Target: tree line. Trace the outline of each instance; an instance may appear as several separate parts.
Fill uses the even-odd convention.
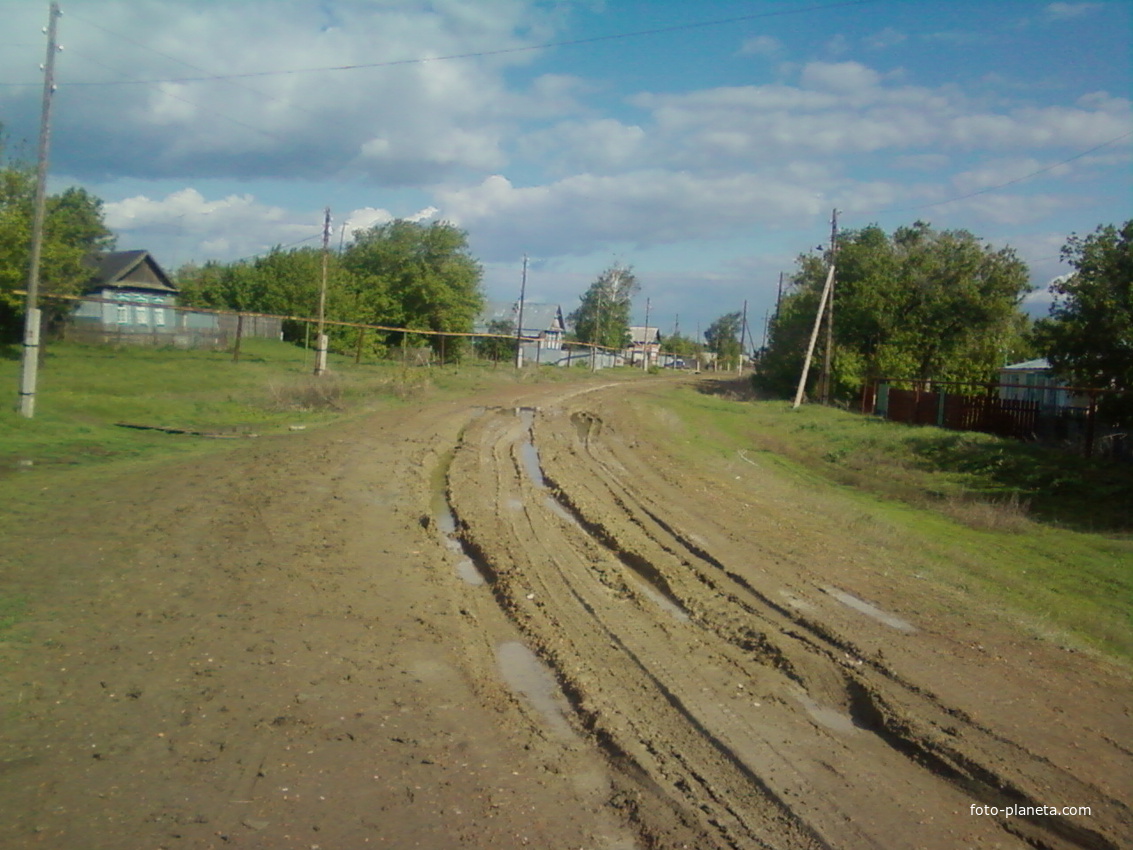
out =
[[[276,248],[256,259],[182,266],[175,274],[183,305],[303,317],[315,316],[326,262],[326,291],[325,314],[336,321],[397,327],[433,332],[470,333],[483,304],[482,268],[469,250],[466,232],[446,222],[424,223],[396,220],[355,232],[352,241],[340,252],[326,252],[314,247]],[[463,339],[426,336],[390,331],[369,334],[366,345],[374,353],[407,342],[445,348],[446,357],[460,357],[465,347]],[[353,350],[359,333],[356,329],[331,325],[326,328],[332,350]],[[296,342],[307,340],[308,322],[284,322],[284,338]]]
[[[811,253],[800,256],[777,308],[754,380],[759,388],[785,397],[795,393],[830,261],[836,265],[836,296],[829,381],[832,398],[849,402],[865,387],[881,379],[983,383],[995,382],[1003,364],[1045,356],[1056,373],[1077,386],[1114,390],[1104,402],[1112,413],[1133,384],[1133,305],[1130,293],[1133,261],[1133,221],[1119,227],[1103,226],[1087,237],[1071,236],[1061,254],[1074,271],[1054,284],[1055,299],[1048,317],[1033,323],[1020,306],[1031,289],[1028,269],[1011,248],[997,248],[965,230],[937,230],[920,221],[888,233],[874,225],[840,234],[835,255]],[[812,370],[806,389],[812,395],[817,391],[818,370]]]

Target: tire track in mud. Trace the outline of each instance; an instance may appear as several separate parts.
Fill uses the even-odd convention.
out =
[[[772,628],[758,635],[760,649],[766,651],[768,636],[787,636],[839,666],[844,677],[844,700],[856,727],[870,731],[901,754],[970,795],[974,801],[992,805],[1042,805],[1043,792],[1055,787],[1073,799],[1102,800],[1117,822],[1129,823],[1128,809],[1093,786],[1081,782],[1015,742],[995,734],[923,688],[912,683],[876,659],[868,658],[850,641],[825,624],[777,604],[733,570],[657,515],[664,507],[651,498],[647,487],[627,487],[625,480],[634,478],[601,440],[591,439],[601,428],[601,420],[589,413],[572,415],[576,440],[568,441],[567,455],[576,459],[565,468],[579,468],[578,454],[592,461],[587,478],[569,477],[576,488],[600,486],[631,522],[630,534],[612,534],[600,518],[591,528],[618,552],[625,548],[621,539],[633,541],[637,531],[644,535],[645,545],[656,544],[665,556],[678,556],[676,576],[696,575],[700,581]],[[1003,828],[1036,846],[1117,847],[1115,840],[1060,817],[1045,817],[1003,823]],[[772,639],[771,655],[791,671],[815,666],[797,662],[799,650]],[[719,616],[705,624],[726,640],[746,648],[750,636],[729,634],[719,628]],[[567,431],[561,423],[547,419],[545,429],[561,438]],[[642,560],[640,552],[631,552],[627,562]],[[560,486],[560,497],[569,503],[572,497]],[[1110,823],[1114,835],[1121,833],[1121,826]]]
[[[955,847],[981,843],[1058,848],[1116,848],[1125,807],[1107,799],[1119,822],[1101,821],[1102,832],[1059,818],[1005,821],[968,816],[969,802],[1041,804],[1042,791],[1056,788],[1070,799],[1104,799],[1101,794],[1015,744],[993,735],[874,659],[865,659],[852,642],[818,620],[772,600],[768,589],[757,589],[700,537],[680,528],[671,505],[649,493],[627,459],[603,444],[601,419],[581,409],[549,411],[527,418],[515,411],[492,411],[469,424],[454,454],[449,474],[449,498],[466,549],[484,574],[500,607],[551,667],[576,710],[578,722],[619,771],[625,788],[620,802],[647,846],[780,847]]]

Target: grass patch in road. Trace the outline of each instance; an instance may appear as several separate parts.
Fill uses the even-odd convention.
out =
[[[660,388],[649,394],[658,427],[680,437],[669,442],[669,450],[683,462],[722,467],[745,459],[788,485],[788,499],[804,492],[828,518],[830,528],[867,542],[891,571],[929,574],[949,587],[973,593],[1018,613],[1035,630],[1072,635],[1112,656],[1133,659],[1133,539],[1125,535],[1090,533],[1043,521],[1046,510],[1061,518],[1080,515],[1071,503],[1089,491],[1090,476],[1108,471],[1095,469],[1038,500],[1024,474],[1044,475],[1067,467],[1060,458],[1037,458],[1019,470],[1006,463],[983,467],[963,461],[967,458],[1015,457],[1011,446],[991,436],[948,433],[934,428],[913,428],[812,405],[793,411],[786,402],[740,401],[686,387]],[[1108,530],[1121,513],[1099,509]],[[1131,484],[1100,476],[1125,495]],[[1104,489],[1095,499],[1110,498]],[[1036,500],[1046,507],[1036,512]]]

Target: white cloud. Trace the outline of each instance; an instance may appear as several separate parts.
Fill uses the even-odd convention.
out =
[[[1073,3],[1061,2],[1055,2],[1047,5],[1044,10],[1044,17],[1050,21],[1059,21],[1079,17],[1101,9],[1103,4],[1094,2]]]
[[[880,81],[880,75],[875,71],[857,62],[828,63],[820,62],[811,62],[802,69],[801,81],[803,88],[840,93],[851,93],[876,87]]]
[[[124,248],[147,247],[156,240],[166,244],[198,246],[206,257],[222,256],[226,259],[257,253],[279,244],[286,244],[319,234],[321,230],[315,216],[304,217],[279,207],[260,203],[251,195],[232,195],[216,200],[206,200],[197,189],[187,188],[169,194],[160,200],[139,195],[104,204],[105,222],[119,237],[119,244]]]
[[[82,178],[109,174],[138,176],[255,177],[278,175],[295,178],[366,177],[388,185],[418,184],[468,171],[497,170],[506,164],[505,143],[517,120],[547,107],[548,94],[561,117],[571,108],[572,80],[561,75],[538,81],[529,95],[511,91],[503,71],[533,61],[529,52],[494,55],[471,61],[426,62],[369,69],[258,76],[264,70],[330,67],[509,49],[552,36],[558,12],[517,0],[371,3],[336,3],[328,25],[329,6],[296,0],[261,0],[204,6],[185,0],[77,0],[67,10],[64,53],[60,56],[53,160],[66,171]],[[0,109],[7,114],[30,114],[39,95],[35,87],[0,89]],[[6,10],[6,28],[38,31],[42,9]],[[131,81],[252,73],[244,78],[131,85]],[[29,74],[0,57],[0,78],[21,80]]]
[[[783,53],[783,45],[775,38],[768,35],[762,35],[751,38],[745,39],[741,46],[739,53],[743,55],[756,55],[768,57],[775,57]]]
[[[543,186],[516,187],[504,176],[495,175],[474,186],[437,192],[444,218],[476,233],[482,244],[492,247],[488,259],[515,256],[525,251],[534,255],[585,254],[619,243],[663,245],[688,239],[722,237],[757,220],[773,227],[808,220],[825,206],[810,187],[787,181],[775,175],[750,174],[700,178],[687,173],[653,170],[628,172],[609,176],[580,174]]]

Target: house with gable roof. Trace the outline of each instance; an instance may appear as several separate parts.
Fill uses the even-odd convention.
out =
[[[169,345],[180,348],[224,348],[237,330],[238,320],[234,314],[180,308],[177,303],[179,289],[148,250],[129,250],[92,255],[87,261],[91,277],[64,333],[67,338],[80,341],[122,344]],[[281,321],[277,317],[249,316],[239,323],[241,335],[280,339]]]

